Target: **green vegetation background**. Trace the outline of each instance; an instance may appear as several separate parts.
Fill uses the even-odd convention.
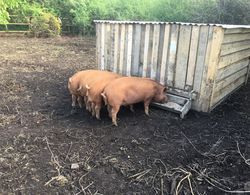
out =
[[[17,22],[27,22],[31,15],[33,18],[48,12],[61,19],[63,28],[78,34],[90,34],[94,32],[93,20],[96,19],[121,20],[136,20],[188,22],[209,23],[238,24],[250,25],[250,0],[0,0],[0,23]]]

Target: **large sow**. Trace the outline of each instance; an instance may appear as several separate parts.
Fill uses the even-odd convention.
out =
[[[102,95],[106,104],[107,104],[109,113],[112,118],[113,124],[117,126],[117,114],[119,110],[121,105],[131,105],[140,102],[144,102],[145,113],[149,116],[149,104],[153,101],[161,103],[167,101],[166,91],[166,87],[160,84],[153,80],[145,78],[133,77],[123,77],[115,80],[107,85],[103,91]]]

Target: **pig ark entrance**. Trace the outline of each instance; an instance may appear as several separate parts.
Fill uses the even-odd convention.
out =
[[[96,20],[96,54],[98,66],[102,70],[108,70],[128,76],[133,76],[148,77],[157,81],[169,88],[168,94],[170,102],[163,104],[154,104],[154,105],[177,112],[183,117],[191,109],[205,112],[209,112],[228,96],[246,82],[249,74],[250,38],[250,26],[221,25],[215,24],[172,23],[162,22],[118,21],[114,21]]]

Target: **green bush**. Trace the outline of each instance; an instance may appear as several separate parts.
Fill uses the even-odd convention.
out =
[[[60,20],[50,13],[42,13],[41,15],[37,16],[34,17],[31,22],[31,27],[30,36],[39,37],[51,37],[59,35],[61,31],[61,24]]]
[[[53,31],[59,27],[50,29],[50,25],[43,13],[51,13],[61,18],[63,30],[73,34],[94,34],[94,25],[93,20],[97,19],[116,20],[145,20],[156,21],[179,22],[215,23],[232,24],[250,24],[250,0],[0,0],[0,23],[5,24],[9,22],[27,22],[27,19],[31,16],[36,19],[33,20],[35,29],[41,28],[41,30],[32,31],[37,36],[50,36],[56,34],[58,34]],[[44,20],[45,24],[41,24]],[[55,22],[56,18],[52,20]]]

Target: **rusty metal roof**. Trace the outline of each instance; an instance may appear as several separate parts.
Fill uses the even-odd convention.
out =
[[[171,22],[167,22],[149,21],[123,21],[105,20],[94,20],[95,23],[101,23],[118,24],[176,24],[183,25],[200,26],[216,26],[228,29],[233,28],[250,28],[250,25],[235,25],[221,24],[203,23],[195,23]]]

